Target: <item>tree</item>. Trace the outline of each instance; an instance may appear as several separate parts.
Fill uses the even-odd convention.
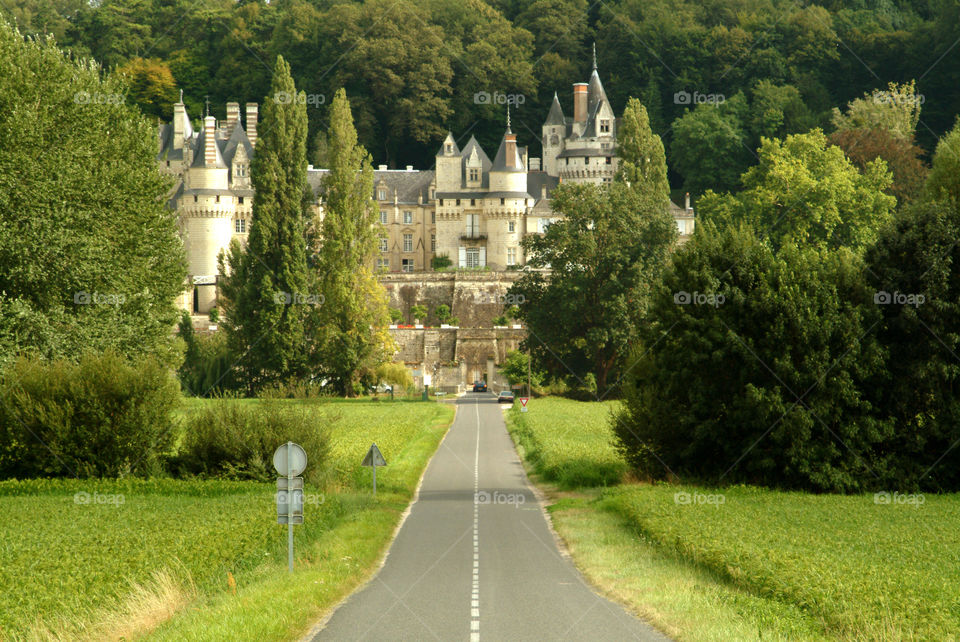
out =
[[[130,96],[145,114],[170,120],[172,112],[172,104],[177,98],[174,78],[168,65],[160,60],[154,58],[150,59],[136,58],[119,67],[118,72],[127,76],[130,89]]]
[[[317,349],[314,362],[317,377],[327,378],[339,394],[353,395],[360,380],[392,355],[394,347],[388,331],[389,317],[386,292],[376,279],[371,268],[376,252],[379,210],[373,198],[373,171],[369,154],[358,143],[346,91],[337,91],[330,107],[329,150],[330,170],[322,182],[324,216],[316,246],[318,288],[323,297],[323,305],[316,307],[311,316],[311,330],[316,339]]]
[[[164,205],[171,182],[156,170],[156,131],[153,124],[124,101],[127,90],[120,76],[104,76],[98,64],[72,61],[47,38],[26,39],[0,20],[0,160],[0,364],[21,352],[34,351],[46,357],[76,360],[85,351],[101,352],[109,348],[131,359],[144,355],[155,355],[174,368],[181,359],[170,336],[179,316],[175,303],[184,288],[186,266],[175,213]]]
[[[234,241],[226,255],[219,258],[220,286],[218,302],[225,318],[224,326],[252,392],[268,384],[307,375],[305,323],[308,307],[316,303],[315,293],[311,292],[307,266],[306,224],[310,217],[307,178],[306,140],[307,130],[305,96],[297,93],[289,67],[282,57],[278,57],[269,96],[265,99],[256,151],[251,164],[251,181],[255,191],[250,229],[246,247]],[[299,96],[305,100],[280,100],[277,96]]]
[[[561,218],[550,225],[542,236],[528,236],[522,242],[532,268],[551,267],[549,278],[538,271],[526,272],[510,289],[509,294],[523,296],[526,303],[520,307],[520,316],[531,330],[525,344],[533,351],[535,360],[554,376],[571,375],[582,383],[591,372],[603,394],[616,385],[620,370],[645,316],[647,295],[651,282],[661,269],[678,235],[676,226],[658,196],[631,189],[620,181],[607,186],[563,184],[554,193],[551,206]]]
[[[928,200],[949,199],[956,203],[960,203],[960,117],[952,129],[941,139],[936,148],[929,177],[925,186],[925,196]]]
[[[890,220],[896,199],[884,193],[892,180],[881,160],[869,162],[861,174],[836,146],[828,145],[822,130],[807,133],[788,136],[785,141],[764,139],[760,152],[760,162],[742,175],[743,191],[736,195],[708,194],[699,201],[698,208],[703,218],[712,218],[719,223],[741,221],[753,226],[758,233],[769,238],[775,247],[795,242],[801,245],[828,248],[848,247],[862,250],[875,240],[879,229]]]
[[[746,101],[742,94],[737,94],[719,106],[704,103],[676,119],[672,125],[671,161],[673,169],[684,177],[683,189],[695,194],[701,194],[710,189],[720,192],[737,189],[741,175],[753,160],[741,114],[746,111]]]
[[[377,384],[384,383],[390,384],[395,387],[407,388],[414,385],[413,378],[409,370],[402,363],[390,362],[385,362],[376,367],[375,374]]]
[[[500,370],[504,377],[506,377],[511,386],[527,382],[529,361],[527,353],[517,350],[511,350],[506,354],[506,358],[500,366]],[[544,375],[540,370],[531,367],[529,371],[531,385],[539,387],[543,381]]]
[[[631,98],[627,104],[617,134],[617,149],[619,162],[616,179],[630,183],[633,188],[649,194],[653,197],[662,201],[664,207],[668,206],[670,193],[664,148],[660,137],[652,132],[645,107],[635,98]]]
[[[912,141],[919,118],[921,107],[920,97],[916,93],[915,82],[901,84],[890,82],[886,91],[876,89],[860,98],[850,101],[844,114],[837,108],[833,108],[832,123],[837,130],[848,130],[882,128],[895,137]]]
[[[442,323],[447,323],[451,317],[451,312],[450,307],[446,304],[441,304],[435,308],[434,313],[437,319]]]
[[[613,427],[622,453],[645,476],[660,478],[674,474],[714,483],[747,483],[827,491],[846,491],[883,487],[885,446],[893,427],[873,403],[863,384],[883,371],[883,351],[869,331],[879,319],[858,255],[846,249],[831,251],[785,245],[777,254],[746,225],[719,228],[705,221],[690,242],[678,249],[653,298],[650,324],[642,332],[642,342],[635,346],[636,364],[626,375],[623,410],[614,418]]]
[[[749,128],[751,133],[751,145],[757,147],[762,137],[773,138],[782,138],[790,134],[806,132],[816,126],[816,119],[804,102],[798,89],[792,85],[777,85],[767,80],[759,80],[751,91]]]
[[[939,201],[930,203],[917,203],[898,214],[894,224],[885,229],[877,243],[866,254],[868,280],[883,318],[876,333],[889,352],[885,371],[874,387],[878,400],[896,423],[897,431],[888,451],[897,454],[896,480],[900,487],[921,487],[933,490],[955,490],[960,486],[960,452],[955,447],[960,435],[960,402],[957,391],[960,380],[960,366],[955,355],[960,353],[960,269],[960,250],[956,241],[960,236],[960,214],[954,201]]]
[[[426,319],[427,314],[428,310],[426,306],[422,305],[414,305],[410,307],[410,313],[413,318],[416,322],[420,322]]]
[[[923,150],[913,143],[911,139],[896,137],[889,130],[879,127],[868,129],[849,129],[839,130],[830,135],[829,142],[841,148],[854,165],[862,171],[867,171],[867,165],[878,158],[884,160],[892,174],[892,182],[886,192],[896,198],[898,206],[907,205],[919,196],[923,189],[929,170],[921,158]]]

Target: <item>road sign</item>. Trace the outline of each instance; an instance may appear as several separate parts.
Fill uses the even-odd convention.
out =
[[[303,478],[297,476],[306,468],[307,458],[304,449],[299,445],[289,441],[276,449],[273,458],[273,464],[278,473],[284,476],[277,480],[277,497],[278,523],[288,525],[288,570],[292,574],[293,568],[294,551],[293,524],[303,524]]]
[[[530,398],[526,397],[520,397],[519,399],[521,403],[521,412],[527,412],[527,404]]]
[[[370,448],[364,458],[361,465],[367,467],[385,466],[386,462],[375,442]]]
[[[306,467],[307,461],[307,457],[303,448],[297,444],[290,442],[280,446],[275,452],[273,458],[273,463],[276,470],[280,475],[287,476],[295,476],[301,474]],[[289,466],[288,465],[288,452],[289,450]]]
[[[378,447],[373,443],[364,458],[361,465],[365,467],[372,467],[373,471],[373,495],[376,496],[376,468],[379,466],[385,466],[386,462]]]

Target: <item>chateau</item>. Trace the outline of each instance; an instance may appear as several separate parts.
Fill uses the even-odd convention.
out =
[[[617,169],[616,140],[618,121],[604,91],[595,62],[588,82],[573,85],[573,116],[565,116],[556,93],[542,128],[542,158],[529,157],[529,147],[519,146],[507,112],[505,131],[492,161],[473,136],[461,147],[449,132],[436,155],[435,170],[389,170],[384,164],[374,171],[374,197],[380,205],[380,222],[384,229],[375,266],[382,272],[430,272],[433,257],[446,256],[454,268],[508,270],[527,263],[520,242],[525,235],[542,233],[556,216],[550,208],[550,194],[560,182],[601,183],[612,181]],[[171,122],[158,127],[158,160],[161,170],[179,177],[168,205],[179,212],[191,283],[181,299],[181,307],[201,315],[216,306],[217,256],[235,237],[244,243],[250,223],[253,194],[250,178],[250,161],[256,149],[258,104],[246,103],[243,124],[239,103],[227,103],[225,122],[206,114],[199,132],[193,128],[181,96]],[[688,200],[684,207],[669,206],[683,238],[693,232],[694,216]],[[322,216],[321,181],[327,170],[308,167],[308,181],[315,195],[314,208]]]

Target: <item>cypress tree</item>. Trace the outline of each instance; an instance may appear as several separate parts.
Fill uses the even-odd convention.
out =
[[[325,304],[313,314],[318,350],[319,374],[327,379],[341,394],[352,395],[361,379],[372,374],[375,368],[392,354],[393,344],[388,332],[389,316],[385,291],[375,278],[372,268],[377,246],[379,209],[373,197],[374,178],[370,155],[358,143],[349,103],[344,90],[340,89],[331,102],[328,157],[330,169],[323,182],[324,214],[318,246],[318,283]]]
[[[226,260],[230,270],[221,269],[220,305],[226,316],[226,329],[240,369],[247,377],[251,392],[270,382],[299,377],[306,375],[305,322],[309,306],[315,298],[308,290],[310,281],[307,266],[306,223],[309,219],[306,146],[307,122],[305,94],[297,94],[288,64],[278,56],[269,96],[265,99],[259,128],[260,134],[251,167],[251,179],[255,191],[250,229],[246,248],[233,243]]]
[[[616,180],[626,181],[635,189],[663,200],[665,207],[669,199],[670,189],[667,177],[667,168],[663,143],[659,135],[653,134],[646,109],[638,99],[630,98],[624,112],[618,132],[618,154],[620,158]]]

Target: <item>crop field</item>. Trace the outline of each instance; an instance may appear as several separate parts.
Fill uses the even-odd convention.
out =
[[[617,484],[628,468],[613,446],[613,434],[609,426],[609,416],[619,402],[581,402],[555,397],[530,399],[528,403],[529,412],[522,414],[518,403],[507,414],[508,428],[524,451],[524,456],[543,480],[568,488],[587,486],[607,486]]]
[[[240,586],[259,575],[257,567],[284,564],[286,553],[285,527],[277,524],[273,484],[249,482],[123,479],[119,480],[33,480],[0,482],[0,585],[18,589],[0,593],[0,638],[20,639],[44,627],[56,631],[78,631],[105,612],[116,609],[131,590],[132,583],[148,583],[155,571],[164,570],[189,582],[200,596],[228,591],[228,572]],[[294,531],[301,551],[359,508],[368,508],[369,469],[360,469],[360,461],[372,441],[376,441],[390,466],[378,475],[378,493],[385,501],[404,505],[438,436],[436,425],[450,420],[454,409],[436,404],[353,402],[336,405],[331,433],[330,483],[327,488],[305,489],[305,523]],[[376,537],[389,535],[389,520],[384,520],[384,528]]]
[[[891,495],[842,496],[779,492],[741,487],[716,490],[660,485],[624,487],[610,492],[603,501],[630,520],[649,539],[759,595],[794,604],[813,617],[823,620],[827,633],[842,639],[955,639],[960,627],[960,495],[906,495],[902,501]]]

